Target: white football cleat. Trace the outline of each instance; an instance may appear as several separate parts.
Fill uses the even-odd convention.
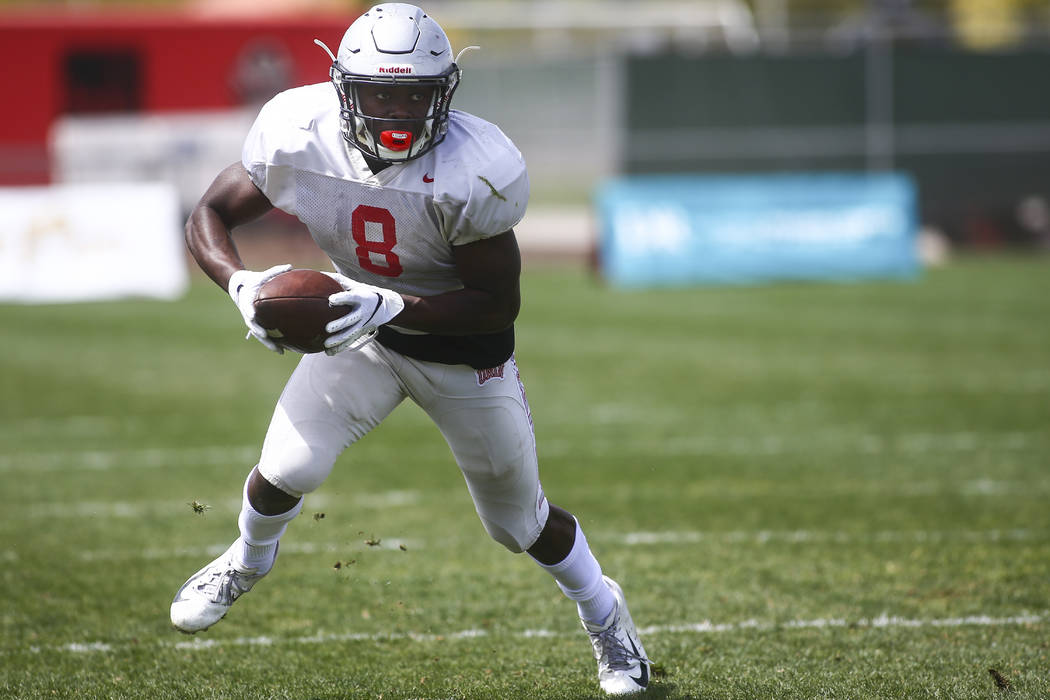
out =
[[[581,620],[591,640],[594,656],[598,663],[598,677],[601,689],[609,695],[626,695],[644,691],[648,686],[651,675],[651,664],[643,648],[628,610],[622,590],[616,582],[607,576],[602,577],[611,590],[616,600],[615,607],[603,625],[593,625]]]
[[[231,556],[234,549],[243,546],[239,537],[226,552],[189,578],[176,594],[170,608],[170,618],[174,627],[180,631],[190,634],[207,629],[223,618],[236,600],[269,572],[269,568],[260,574],[258,569],[240,570],[233,566]]]

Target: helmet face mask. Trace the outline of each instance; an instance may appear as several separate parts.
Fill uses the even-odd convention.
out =
[[[459,71],[454,64],[447,75],[414,79],[398,77],[389,79],[350,74],[342,71],[334,64],[331,70],[332,80],[340,99],[340,119],[343,136],[352,145],[369,157],[387,163],[396,163],[418,158],[438,145],[445,136],[451,99],[458,83]],[[375,100],[370,100],[368,95],[385,88],[391,93],[402,94],[425,95],[425,104],[413,105],[412,116],[390,116],[375,108]]]
[[[450,103],[462,73],[454,61],[450,44],[442,28],[418,7],[401,3],[388,3],[373,7],[358,18],[345,33],[330,70],[330,76],[340,101],[341,130],[346,141],[370,158],[386,163],[400,163],[422,156],[440,143],[447,132]],[[381,91],[401,99],[410,94],[415,102],[410,106],[385,112],[376,99],[368,99]]]

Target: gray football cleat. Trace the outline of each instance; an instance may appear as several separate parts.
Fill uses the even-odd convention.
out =
[[[259,569],[241,570],[234,568],[230,557],[235,547],[242,547],[241,540],[237,539],[227,551],[189,578],[176,594],[170,608],[170,618],[174,627],[180,631],[190,634],[207,629],[223,618],[237,599],[252,588],[270,569],[259,573]]]
[[[648,687],[651,674],[651,664],[638,637],[636,629],[628,610],[622,590],[614,580],[604,575],[603,579],[615,596],[616,606],[602,625],[593,625],[581,620],[591,640],[594,656],[598,663],[598,677],[601,689],[609,695],[626,695],[643,691]]]

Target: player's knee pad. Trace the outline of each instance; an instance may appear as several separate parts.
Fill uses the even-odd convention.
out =
[[[318,489],[330,473],[339,451],[302,443],[264,451],[258,467],[259,473],[272,484],[294,496],[301,496]]]
[[[482,517],[482,522],[489,535],[497,542],[513,553],[521,553],[532,543],[523,543],[506,529]]]
[[[513,553],[520,553],[526,551],[536,542],[542,531],[549,515],[549,503],[537,485],[538,496],[531,498],[528,506],[523,507],[504,502],[476,501],[476,510],[488,534],[496,541]]]

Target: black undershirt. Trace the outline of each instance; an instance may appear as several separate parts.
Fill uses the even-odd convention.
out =
[[[485,369],[499,366],[508,360],[513,353],[515,340],[513,327],[491,334],[461,335],[445,335],[433,334],[411,335],[398,332],[386,326],[380,326],[376,340],[384,346],[408,357],[419,360],[444,364],[466,364],[475,369]]]

